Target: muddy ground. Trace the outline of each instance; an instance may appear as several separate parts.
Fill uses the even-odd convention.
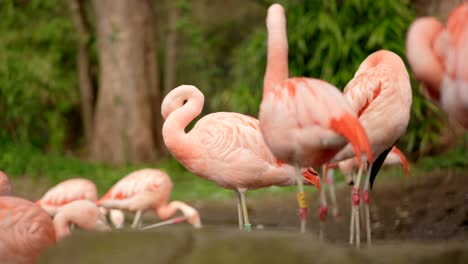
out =
[[[325,232],[325,241],[318,241],[318,202],[316,194],[309,195],[312,207],[308,219],[308,232],[302,235],[298,233],[299,223],[297,216],[294,194],[282,194],[275,197],[263,197],[251,196],[247,199],[253,230],[249,233],[237,231],[237,212],[234,197],[217,201],[209,200],[191,201],[200,211],[204,226],[203,230],[195,230],[186,224],[164,227],[143,232],[127,229],[106,234],[95,234],[78,232],[47,252],[40,263],[241,263],[364,263],[468,263],[468,176],[463,173],[436,173],[406,181],[391,182],[377,181],[371,195],[371,210],[374,244],[371,249],[356,250],[348,246],[349,210],[349,186],[340,185],[338,189],[338,196],[341,218],[336,221],[330,215]],[[144,219],[148,224],[157,220],[149,215]]]
[[[371,194],[371,213],[373,236],[376,240],[399,240],[428,241],[455,240],[468,241],[468,176],[461,173],[457,174],[439,175],[441,174],[430,174],[425,178],[411,179],[410,182],[405,181],[395,182],[376,182]],[[254,228],[289,230],[294,231],[299,228],[299,223],[294,195],[292,194],[287,197],[274,198],[276,197],[247,199],[252,224]],[[337,221],[332,217],[330,208],[325,231],[326,239],[331,242],[342,243],[347,241],[349,233],[350,203],[350,190],[349,186],[339,185],[337,193],[340,212],[340,216]],[[205,202],[201,201],[195,204],[199,209],[204,221],[208,225],[237,225],[237,214],[235,200],[234,199],[217,202]],[[318,214],[318,198],[316,193],[309,196],[311,207],[308,218],[308,231],[317,234],[319,229]]]

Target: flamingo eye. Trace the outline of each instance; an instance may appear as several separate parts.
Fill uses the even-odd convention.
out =
[[[183,101],[182,105],[184,105],[189,101],[186,99],[184,100]]]

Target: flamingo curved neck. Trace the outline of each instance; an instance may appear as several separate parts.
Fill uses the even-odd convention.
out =
[[[164,220],[169,218],[170,217],[175,214],[175,213],[178,209],[177,203],[173,202],[172,202],[168,204],[165,204],[156,209],[156,212],[160,219]]]
[[[203,98],[192,97],[184,105],[173,112],[168,116],[164,123],[162,131],[165,144],[172,154],[179,160],[193,156],[198,148],[196,144],[197,139],[191,136],[190,133],[186,133],[185,130],[189,123],[195,119],[201,112],[203,105]]]
[[[288,69],[288,46],[287,37],[285,17],[281,17],[270,23],[267,23],[268,38],[267,57],[267,63],[265,75],[264,80],[264,84],[263,95],[270,91],[272,91],[275,85],[279,84],[286,79],[287,79],[289,74]],[[276,18],[266,18],[272,20]]]
[[[70,227],[71,221],[61,214],[57,214],[54,219],[53,222],[54,227],[57,241],[62,239],[67,236],[71,234]]]

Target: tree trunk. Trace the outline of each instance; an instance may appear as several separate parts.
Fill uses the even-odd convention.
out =
[[[153,161],[158,155],[157,149],[161,141],[161,127],[160,100],[158,82],[158,70],[156,56],[156,51],[152,0],[93,0],[93,4],[96,15],[96,25],[99,56],[99,89],[94,128],[92,155],[95,159],[109,162],[115,164],[122,164],[128,161],[135,163]]]
[[[79,86],[81,103],[81,112],[82,120],[86,142],[86,145],[90,144],[92,137],[93,115],[93,107],[92,82],[90,74],[90,61],[88,43],[90,34],[89,31],[89,26],[84,9],[84,4],[82,0],[68,0],[68,4],[70,9],[72,18],[76,28],[78,36],[77,57],[77,65]]]
[[[442,0],[444,1],[438,0],[414,0],[415,7],[417,16],[433,16],[440,20],[444,24],[448,16],[453,9],[465,0]]]
[[[177,23],[179,16],[179,11],[176,5],[173,1],[169,1],[168,6],[169,10],[168,27],[168,31],[166,40],[165,57],[165,67],[164,90],[164,94],[166,94],[175,87],[176,69],[176,61],[177,39]]]

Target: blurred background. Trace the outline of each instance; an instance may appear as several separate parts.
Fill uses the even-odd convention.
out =
[[[204,114],[217,111],[232,111],[257,116],[266,61],[266,9],[274,1],[260,0],[120,0],[1,0],[0,5],[0,168],[13,177],[14,188],[31,196],[37,196],[50,185],[71,177],[81,176],[94,180],[102,193],[113,183],[132,170],[142,167],[158,167],[168,171],[175,182],[174,198],[224,197],[228,192],[192,175],[170,157],[162,141],[160,105],[166,93],[180,84],[194,84],[206,95]],[[410,24],[417,16],[432,15],[444,21],[450,12],[462,0],[378,0],[292,0],[279,2],[287,9],[291,75],[321,78],[342,89],[352,77],[360,62],[373,51],[387,49],[396,52],[405,60],[405,35]],[[466,168],[468,161],[466,132],[450,121],[442,111],[422,97],[420,86],[411,73],[413,92],[412,116],[407,133],[397,144],[411,161],[413,174],[423,174],[436,169],[448,171]],[[277,192],[279,188],[270,188],[267,192]]]

